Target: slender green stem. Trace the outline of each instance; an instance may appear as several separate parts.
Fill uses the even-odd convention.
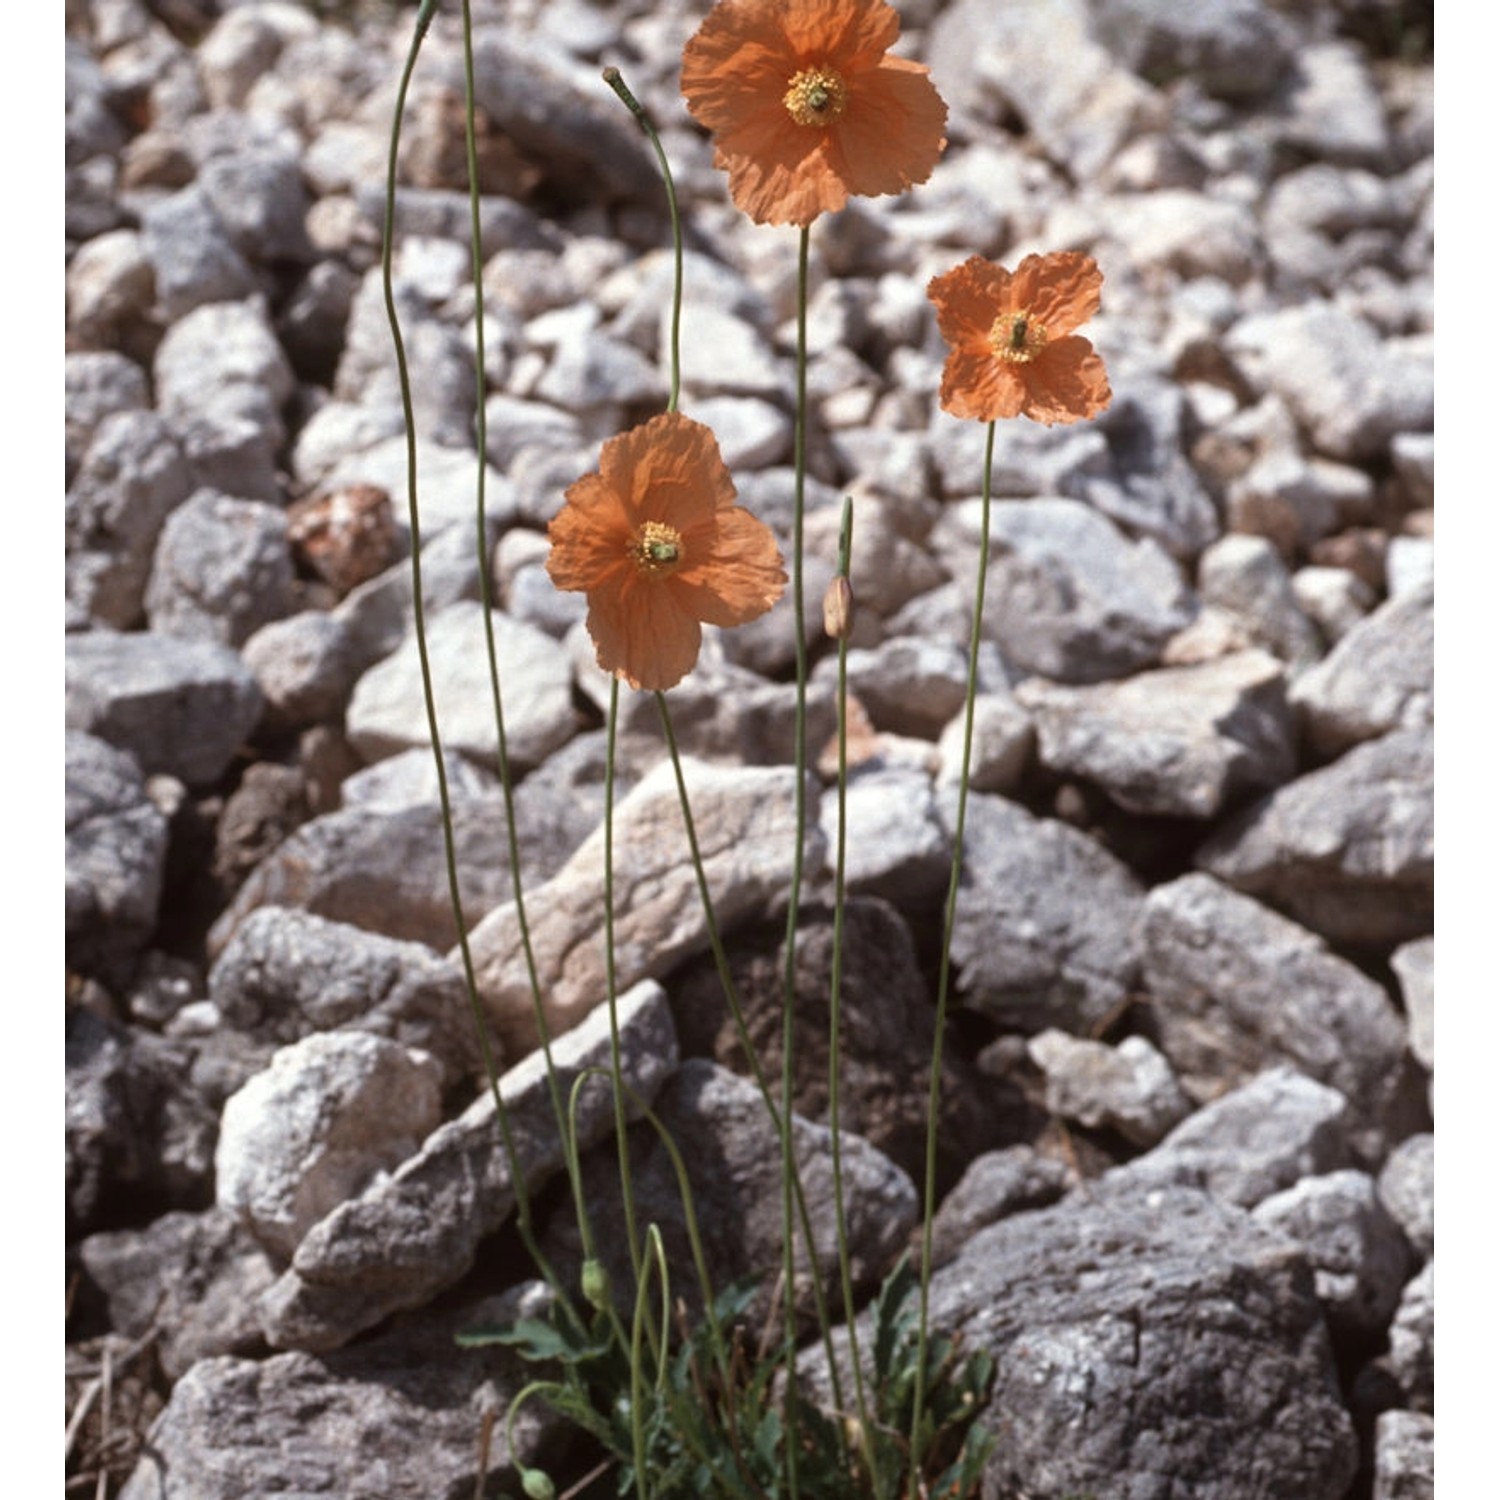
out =
[[[628,1146],[618,1014],[618,991],[614,936],[613,841],[615,761],[619,705],[619,679],[612,676],[607,728],[605,779],[604,842],[604,928],[606,984],[614,1088],[613,1092],[619,1169],[627,1241],[633,1274],[638,1284],[642,1272],[640,1240],[638,1236]]]
[[[752,1038],[720,933],[708,884],[683,770],[681,756],[664,693],[657,692],[657,702],[665,740],[674,772],[687,840],[711,950],[736,1033],[780,1144],[785,1148],[785,1136],[791,1125],[779,1108]],[[814,1279],[813,1289],[821,1338],[828,1358],[831,1386],[835,1407],[843,1408],[842,1382],[834,1352],[826,1292],[820,1280]],[[798,1220],[806,1243],[813,1244],[811,1216],[794,1152],[792,1182]]]
[[[652,145],[664,182],[672,231],[674,252],[674,289],[671,307],[670,334],[670,388],[667,412],[675,412],[678,408],[681,378],[680,331],[683,296],[683,242],[681,221],[672,172],[658,133],[646,110],[626,84],[618,68],[611,66],[604,69],[603,78],[631,111]]]
[[[975,591],[972,615],[962,751],[952,861],[945,907],[930,1077],[923,1192],[924,1196],[915,1379],[911,1434],[911,1494],[914,1500],[920,1495],[920,1462],[919,1437],[925,1403],[930,1289],[936,1180],[938,1118],[941,1096],[943,1046],[951,975],[951,942],[963,864],[964,833],[969,789],[978,668],[989,550],[995,422],[991,420],[987,432],[983,472],[980,533]]]
[[[807,731],[806,708],[808,665],[804,623],[804,524],[807,439],[807,329],[810,226],[803,226],[799,237],[797,302],[796,397],[795,403],[792,592],[797,691],[794,734],[795,798],[795,829],[783,971],[782,1112],[789,1128],[793,1102],[796,975],[795,960],[807,820]],[[792,1500],[799,1494],[796,1433],[796,1263],[792,1181],[796,1168],[791,1129],[782,1134],[785,1318],[784,1338],[787,1373],[785,1389],[787,1476]],[[817,1278],[816,1246],[809,1240],[807,1251],[812,1277]]]
[[[425,0],[417,15],[413,37],[400,77],[390,133],[386,177],[381,262],[385,308],[392,335],[406,435],[406,469],[415,633],[428,727],[434,754],[444,839],[445,861],[451,907],[481,1058],[490,1088],[517,1207],[517,1229],[533,1260],[575,1323],[577,1312],[535,1239],[529,1196],[499,1084],[499,1078],[488,1022],[481,1004],[462,905],[453,834],[452,808],[437,715],[427,643],[421,560],[422,551],[414,411],[409,368],[395,300],[393,269],[397,155],[405,106],[418,52],[437,9],[437,0]]]
[[[838,760],[833,936],[829,1008],[828,1067],[829,1115],[835,1224],[844,1314],[860,1429],[860,1441],[870,1473],[874,1472],[873,1437],[860,1358],[844,1201],[841,1138],[841,990],[846,898],[847,686],[848,630],[843,628],[838,637],[837,726]],[[846,497],[841,521],[839,562],[836,580],[848,581],[852,546],[852,497]]]
[[[471,278],[475,302],[475,378],[477,467],[475,547],[484,635],[497,744],[497,766],[504,800],[507,847],[512,893],[532,1004],[533,1020],[543,1054],[550,1099],[560,1134],[580,1234],[588,1238],[586,1205],[581,1189],[576,1141],[567,1135],[560,1082],[555,1065],[527,911],[506,726],[493,621],[487,511],[487,434],[484,297],[471,6],[470,0],[462,0],[462,23],[465,82],[465,131],[470,219]]]

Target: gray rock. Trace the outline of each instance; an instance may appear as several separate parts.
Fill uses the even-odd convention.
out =
[[[176,423],[208,416],[220,424],[234,417],[247,420],[274,434],[278,446],[286,435],[280,411],[294,390],[295,378],[266,312],[258,301],[217,301],[191,311],[170,326],[156,352],[153,369],[158,409]]]
[[[1143,894],[1134,876],[1096,841],[1059,821],[1037,819],[1020,807],[994,795],[971,794],[966,817],[963,882],[959,892],[952,943],[957,989],[964,1002],[1011,1029],[1040,1030],[1050,1025],[1081,1033],[1111,1014],[1135,984],[1141,952],[1135,932]],[[943,789],[937,803],[950,839],[956,812],[956,791]]]
[[[144,602],[151,629],[168,635],[238,647],[262,626],[285,615],[292,605],[294,580],[284,512],[272,506],[204,488],[197,491],[173,511],[160,532]]]
[[[1419,1412],[1432,1413],[1434,1393],[1434,1302],[1435,1262],[1430,1258],[1404,1290],[1389,1332],[1389,1350],[1379,1361],[1396,1380],[1408,1406]]]
[[[94,157],[115,154],[126,139],[124,126],[110,108],[105,77],[82,38],[67,36],[65,56],[65,136],[66,162],[72,166]]]
[[[1431,587],[1389,600],[1345,634],[1325,659],[1296,682],[1290,694],[1303,719],[1310,743],[1319,754],[1330,758],[1354,745],[1397,729],[1432,724],[1434,712],[1433,654],[1434,648],[1433,594]]]
[[[1228,521],[1232,529],[1270,538],[1285,555],[1310,547],[1326,536],[1349,525],[1366,523],[1374,516],[1375,484],[1365,470],[1277,447],[1261,456],[1228,485],[1225,502]]]
[[[302,911],[264,906],[248,915],[209,972],[209,994],[225,1025],[285,1045],[319,1032],[342,1028],[369,1033],[436,1056],[450,1083],[477,1070],[479,1060],[472,1013],[460,967],[422,945],[390,939]]]
[[[265,698],[267,726],[298,730],[321,724],[339,724],[356,680],[358,663],[352,629],[346,617],[322,610],[307,610],[264,624],[245,639],[241,655]]]
[[[1109,520],[1080,502],[1055,497],[1021,503],[1005,502],[993,506],[985,633],[1018,669],[1065,682],[1097,682],[1154,664],[1167,640],[1191,621],[1195,606],[1175,566],[1154,542],[1128,542]],[[968,502],[948,508],[932,539],[953,558],[972,556],[978,535],[978,505]],[[965,577],[970,566],[956,566],[954,576]]]
[[[192,1054],[188,1047],[107,1021],[78,1006],[69,1006],[66,1013],[65,1062],[66,1231],[69,1239],[106,1227],[105,1213],[118,1214],[120,1203],[149,1202],[170,1206],[206,1202],[211,1189],[213,1152],[217,1129],[217,1113],[191,1078]]]
[[[1289,574],[1275,546],[1263,537],[1233,535],[1224,537],[1205,550],[1199,560],[1198,587],[1204,603],[1219,608],[1236,620],[1253,642],[1294,667],[1309,666],[1322,655],[1322,642],[1315,624],[1302,612]]]
[[[876,729],[902,735],[933,740],[961,709],[965,700],[968,670],[967,651],[955,643],[926,640],[912,636],[890,637],[873,649],[850,649],[847,654],[848,691],[861,702]],[[826,683],[837,681],[836,660],[829,656],[815,668],[815,677]]]
[[[130,968],[155,928],[168,844],[168,818],[151,802],[142,774],[131,756],[86,733],[68,731],[65,737],[66,875],[66,959],[70,969],[108,979],[119,977]]]
[[[440,532],[457,527],[463,535],[457,540],[470,555],[474,548],[477,474],[477,456],[471,447],[446,445],[430,439],[420,427],[417,443],[417,497],[425,557],[426,543],[442,540]],[[336,462],[323,481],[325,488],[334,489],[356,484],[370,484],[387,491],[393,501],[398,532],[409,533],[408,448],[404,434],[380,440]],[[518,515],[516,486],[492,467],[486,469],[486,515],[489,528],[502,528],[514,523]],[[466,379],[472,390],[472,366]],[[388,419],[380,418],[375,426],[383,425]]]
[[[116,351],[70,351],[65,357],[65,444],[68,486],[72,485],[95,433],[106,418],[118,412],[146,410],[150,405],[149,390],[144,370],[135,361]]]
[[[1433,1001],[1434,939],[1428,937],[1417,939],[1398,948],[1391,956],[1391,966],[1399,981],[1407,1018],[1410,1051],[1419,1062],[1430,1074],[1434,1066]]]
[[[1396,470],[1415,508],[1431,508],[1434,502],[1435,484],[1435,437],[1429,433],[1401,433],[1392,440],[1391,455]]]
[[[67,499],[67,594],[101,622],[125,630],[141,620],[144,593],[159,532],[168,515],[187,498],[193,486],[190,468],[170,426],[153,411],[127,409],[100,419]]]
[[[1369,614],[1376,601],[1374,591],[1361,579],[1344,567],[1306,566],[1292,575],[1292,592],[1302,612],[1318,626],[1329,643],[1336,644]]]
[[[1197,1187],[1221,1201],[1249,1208],[1311,1176],[1335,1172],[1351,1164],[1347,1100],[1335,1090],[1282,1066],[1266,1071],[1201,1108],[1173,1130],[1155,1150],[1107,1173],[1104,1182],[1130,1189],[1144,1200],[1152,1193],[1173,1184]]]
[[[1329,40],[1299,47],[1282,104],[1284,115],[1274,123],[1282,142],[1313,159],[1368,166],[1377,171],[1389,170],[1391,145],[1384,106],[1366,51],[1351,41]]]
[[[132,754],[145,774],[166,773],[195,788],[217,782],[258,722],[264,703],[252,676],[234,652],[213,642],[185,640],[152,632],[125,634],[91,632],[68,636],[66,648],[66,711],[68,727],[82,729]]]
[[[562,55],[542,49],[506,25],[475,29],[475,102],[519,152],[542,166],[548,184],[573,202],[604,203],[643,199],[654,207],[660,202],[660,184],[653,158],[626,112],[600,87],[587,87],[561,68]],[[461,95],[460,57],[453,54],[450,63]]]
[[[274,1282],[276,1272],[266,1254],[227,1212],[212,1208],[200,1213],[172,1212],[143,1228],[90,1235],[79,1248],[83,1264],[108,1301],[111,1327],[135,1339],[152,1329],[157,1331],[156,1347],[165,1375],[179,1381],[199,1359],[232,1354],[252,1355],[262,1347],[262,1335],[253,1313],[254,1300]]]
[[[767,338],[749,321],[723,308],[701,304],[692,312],[691,337],[683,340],[681,351],[683,389],[702,397],[735,395],[765,398],[772,401],[783,398],[789,387],[789,372],[786,363],[775,351]],[[669,308],[663,307],[660,348],[664,359],[669,347],[668,326]]]
[[[708,397],[694,403],[695,418],[713,429],[724,462],[732,473],[750,469],[758,469],[790,461],[793,450],[793,422],[788,414],[772,402],[757,397]]]
[[[141,247],[153,276],[157,307],[169,325],[206,306],[219,303],[230,305],[258,291],[257,275],[235,245],[226,227],[201,187],[193,183],[146,206],[141,219]]]
[[[454,1342],[459,1330],[516,1313],[502,1304],[482,1302],[422,1323],[397,1327],[355,1349],[323,1357],[291,1352],[260,1361],[226,1356],[201,1360],[181,1378],[149,1436],[149,1447],[120,1493],[123,1500],[251,1500],[255,1496],[380,1495],[386,1500],[472,1500],[479,1468],[477,1434],[489,1415],[495,1419],[486,1468],[492,1483],[514,1479],[504,1413],[532,1371],[517,1356],[499,1348],[463,1349]],[[548,1426],[541,1403],[526,1402],[515,1424],[516,1456],[534,1462],[540,1432]]]
[[[175,425],[197,484],[245,499],[258,500],[281,509],[285,499],[279,472],[281,430],[244,415],[214,413],[184,418]]]
[[[1029,499],[1036,496],[1060,496],[1082,500],[1094,489],[1110,503],[1127,505],[1105,433],[1093,424],[1058,424],[1050,427],[1030,422],[1003,424],[997,429],[991,476],[991,493],[994,498]],[[930,459],[938,477],[944,498],[967,499],[980,495],[987,434],[985,425],[966,423],[955,428],[954,419],[939,411],[932,416],[929,439]],[[940,370],[902,373],[903,380],[921,390],[936,387]],[[977,538],[977,508],[971,530]],[[970,542],[965,558],[972,559],[973,547]],[[927,500],[927,486],[920,497]]]
[[[1158,87],[1186,76],[1213,96],[1245,102],[1267,94],[1279,82],[1292,57],[1295,41],[1293,30],[1286,20],[1261,0],[1236,0],[1206,9],[1175,0],[1108,0],[1094,10],[1094,32],[1117,59]]]
[[[1319,453],[1338,459],[1361,461],[1383,453],[1396,433],[1431,431],[1433,415],[1433,377],[1430,353],[1380,338],[1365,321],[1330,302],[1310,301],[1277,311],[1251,314],[1232,326],[1223,345],[1238,372],[1258,395],[1270,389],[1282,398],[1305,430]]]
[[[218,18],[198,48],[198,64],[208,102],[216,109],[235,108],[243,105],[255,83],[273,68],[289,40],[315,33],[315,19],[295,6],[280,2],[233,8]]]
[[[1014,790],[1032,760],[1036,738],[1031,714],[1008,692],[993,689],[976,694],[968,781],[972,790],[1004,794]],[[939,762],[936,779],[940,787],[958,784],[963,768],[964,715],[958,714],[945,728],[938,742]]]
[[[1392,1151],[1379,1175],[1378,1184],[1381,1201],[1400,1227],[1420,1260],[1430,1259],[1434,1249],[1434,1139],[1431,1133],[1422,1133],[1407,1138]]]
[[[313,256],[305,225],[309,201],[300,175],[297,155],[290,151],[252,145],[246,149],[216,156],[203,164],[196,180],[235,245],[252,264],[307,261]]]
[[[1044,1073],[1046,1105],[1051,1112],[1089,1128],[1114,1130],[1137,1147],[1154,1146],[1192,1111],[1192,1104],[1180,1089],[1166,1059],[1144,1037],[1128,1036],[1116,1047],[1081,1038],[1053,1029],[1031,1038],[1027,1045],[1030,1058]]]
[[[1433,923],[1434,811],[1433,730],[1429,728],[1397,731],[1352,749],[1331,765],[1297,778],[1221,827],[1198,849],[1198,866],[1241,890],[1264,899],[1335,943],[1388,947],[1430,932]]]
[[[1060,491],[1088,501],[1132,536],[1154,539],[1172,558],[1192,558],[1219,535],[1222,526],[1212,499],[1188,457],[1191,408],[1182,388],[1158,375],[1132,371],[1128,368],[1111,370],[1113,397],[1097,428],[1107,438],[1113,471],[1108,477],[1085,473]]]
[[[1256,217],[1246,206],[1233,200],[1213,198],[1189,189],[1165,189],[1116,195],[1096,207],[1102,223],[1125,250],[1129,263],[1152,273],[1170,272],[1185,280],[1207,277],[1241,287],[1261,271],[1266,257]]]
[[[268,1066],[225,1103],[215,1160],[216,1202],[247,1226],[256,1239],[282,1261],[290,1260],[308,1229],[412,1155],[441,1120],[441,1068],[430,1055],[362,1031],[317,1032],[276,1052]]]
[[[155,276],[137,231],[121,228],[98,236],[81,246],[68,265],[66,279],[66,313],[70,336],[83,344],[107,348],[126,339],[148,315],[155,297]]]
[[[1386,1411],[1377,1418],[1375,1432],[1375,1468],[1373,1500],[1435,1500],[1435,1443],[1434,1422],[1431,1415],[1407,1411]]]
[[[865,772],[850,779],[845,796],[845,879],[848,890],[881,896],[901,907],[915,906],[938,896],[944,888],[951,861],[951,844],[937,812],[931,779],[921,770],[891,768]],[[829,873],[833,871],[839,828],[839,808],[836,788],[823,792],[818,816],[828,847]]]
[[[622,987],[669,972],[680,960],[708,948],[708,932],[682,822],[682,812],[671,764],[660,764],[616,804],[614,816],[614,935],[616,984]],[[683,769],[709,892],[720,934],[728,934],[738,923],[762,917],[783,900],[790,883],[793,842],[795,771],[790,767],[721,769],[685,759]],[[554,1034],[567,1031],[604,1001],[606,989],[600,914],[603,908],[603,828],[599,828],[549,881],[526,898],[529,932],[547,1021]],[[491,912],[469,935],[479,992],[512,1056],[537,1045],[534,1010],[515,905],[510,901]],[[826,856],[824,836],[810,819],[804,843],[805,868],[820,868]]]
[[[429,747],[408,750],[352,773],[340,785],[341,806],[386,810],[439,801],[441,795],[436,762]],[[443,753],[444,776],[449,796],[454,799],[495,794],[501,789],[499,775],[480,767],[445,746]]]
[[[301,1241],[293,1265],[260,1303],[261,1322],[273,1346],[333,1350],[394,1311],[422,1305],[469,1271],[481,1241],[503,1223],[515,1207],[518,1188],[497,1123],[493,1093],[485,1091],[461,1116],[440,1126],[392,1175],[377,1179],[365,1193],[338,1206]],[[499,1084],[524,1191],[533,1192],[566,1164],[542,1053],[538,1052],[508,1071]],[[638,1102],[649,1106],[678,1064],[676,1042],[665,998],[658,985],[647,982],[620,996],[618,1009],[622,1075],[629,1089],[627,1109],[633,1116]],[[610,1031],[603,1007],[582,1026],[551,1046],[560,1098],[566,1100],[580,1071],[610,1067]],[[575,1120],[577,1149],[581,1152],[609,1134],[614,1124],[613,1094],[605,1078],[592,1077],[579,1091]]]
[[[500,683],[508,753],[516,775],[538,764],[571,737],[579,724],[572,703],[568,657],[564,648],[544,633],[497,610],[490,611]],[[494,764],[499,748],[481,603],[460,600],[427,617],[427,647],[440,734],[447,745],[486,764]],[[358,680],[348,705],[347,733],[352,746],[367,759],[376,759],[430,742],[415,636]]]
[[[1167,1496],[1191,1494],[1204,1500],[1242,1500],[1249,1474],[1264,1493],[1341,1500],[1357,1469],[1357,1446],[1307,1264],[1290,1240],[1259,1226],[1244,1213],[1188,1188],[1165,1188],[1148,1196],[1123,1189],[1073,1197],[1051,1208],[1014,1215],[981,1231],[932,1279],[931,1323],[992,1356],[997,1377],[981,1422],[997,1440],[982,1480],[984,1494]],[[821,1364],[815,1352],[803,1364],[809,1375]],[[1222,1381],[1238,1371],[1227,1397]]]
[[[772,1313],[781,1294],[776,1285],[785,1240],[780,1143],[760,1091],[753,1083],[704,1059],[687,1059],[661,1090],[654,1107],[658,1119],[678,1146],[692,1190],[710,1280],[717,1288],[749,1276],[759,1281],[758,1294],[745,1315],[757,1327]],[[826,1299],[835,1306],[839,1295],[838,1224],[841,1207],[851,1279],[858,1293],[869,1291],[896,1260],[918,1219],[918,1196],[908,1176],[856,1134],[841,1133],[842,1203],[834,1198],[829,1130],[792,1114],[793,1148],[812,1226],[816,1275]],[[655,1129],[638,1125],[631,1131],[630,1174],[639,1222],[656,1224],[663,1236],[670,1266],[692,1265],[681,1195],[673,1164]],[[614,1143],[606,1141],[582,1163],[583,1191],[602,1259],[625,1316],[632,1304],[630,1263],[619,1185],[620,1162]],[[570,1219],[554,1229],[547,1245],[561,1265],[581,1265],[583,1249]],[[812,1269],[802,1238],[798,1238],[797,1298],[804,1318],[812,1314]],[[686,1277],[674,1290],[694,1313],[702,1306],[696,1279]]]
[[[457,940],[444,853],[445,845],[439,805],[432,801],[391,808],[353,806],[319,816],[302,825],[256,867],[209,933],[209,954],[218,955],[247,916],[260,906],[292,907],[392,938],[420,942],[444,952]],[[455,850],[464,921],[471,925],[512,895],[503,798],[490,796],[456,799],[453,806]],[[567,828],[567,813],[543,799],[518,799],[517,814],[523,882],[528,886],[550,875],[569,851],[559,829]]]
[[[406,278],[394,283],[393,291],[409,371],[415,428],[426,440],[460,450],[473,441],[476,396],[473,346],[455,326],[437,319],[427,297]],[[381,272],[377,266],[368,271],[353,297],[333,386],[334,399],[395,412],[401,409],[399,371],[393,358],[391,333]],[[400,488],[387,484],[393,495],[406,492],[404,472]]]
[[[1160,1044],[1189,1094],[1204,1101],[1278,1063],[1286,1063],[1337,1089],[1348,1099],[1361,1151],[1378,1160],[1381,1140],[1397,1127],[1406,1077],[1404,1028],[1386,992],[1307,930],[1204,874],[1192,874],[1154,889],[1146,897],[1140,935],[1144,986],[1153,998]]]
[[[1430,594],[1434,581],[1435,547],[1434,539],[1429,536],[1396,536],[1391,539],[1386,551],[1386,579],[1388,595],[1393,598]]]
[[[667,392],[659,368],[630,346],[598,328],[556,342],[546,369],[535,387],[535,395],[563,409],[590,415],[604,411],[612,415],[625,407],[661,401]],[[544,318],[560,317],[562,312],[543,314]]]
[[[1317,1293],[1335,1332],[1363,1339],[1383,1332],[1395,1309],[1410,1265],[1410,1252],[1400,1228],[1381,1202],[1374,1180],[1365,1173],[1349,1169],[1307,1179],[1262,1201],[1254,1210],[1256,1220],[1302,1244],[1313,1266]]]
[[[1081,3],[1031,3],[1010,7],[998,15],[984,0],[965,0],[942,9],[930,28],[926,58],[935,76],[944,79],[944,96],[956,113],[996,122],[1005,107],[1015,112],[1052,162],[1064,166],[1076,180],[1088,180],[1160,109],[1155,91],[1123,69],[1090,34],[1088,7]]]
[[[1196,665],[1149,671],[1120,682],[1072,688],[1033,680],[1020,684],[1015,695],[1035,722],[1039,759],[1052,770],[1093,781],[1124,809],[1141,814],[1211,819],[1248,794],[1287,782],[1296,770],[1292,716],[1287,706],[1282,666],[1263,652],[1246,650]]]
[[[941,1265],[955,1258],[975,1233],[989,1225],[1023,1210],[1048,1207],[1062,1197],[1069,1187],[1069,1171],[1063,1162],[1038,1154],[1032,1147],[1021,1145],[983,1153],[970,1162],[960,1179],[941,1201],[933,1222],[933,1265]]]

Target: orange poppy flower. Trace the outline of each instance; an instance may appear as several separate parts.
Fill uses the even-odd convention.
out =
[[[951,415],[988,421],[1022,414],[1047,425],[1089,418],[1103,411],[1112,399],[1105,366],[1089,342],[1073,332],[1099,310],[1102,275],[1094,259],[1077,251],[1025,256],[1013,274],[977,255],[929,283],[928,296],[936,305],[939,328],[950,349],[941,380],[940,403]]]
[[[851,195],[873,196],[900,192],[928,178],[944,147],[947,110],[921,63],[887,55],[899,33],[899,15],[885,0],[719,0],[684,49],[681,82],[690,113],[715,137],[715,164],[728,170],[730,192],[738,207],[758,223],[809,225],[819,213],[841,209]]]
[[[674,686],[695,665],[701,642],[701,621],[724,627],[745,623],[773,607],[788,582],[771,530],[735,501],[735,489],[710,428],[672,411],[607,440],[601,449],[600,470],[584,476],[567,489],[563,508],[550,524],[547,571],[559,590],[587,592],[587,627],[595,644],[599,665],[639,689],[664,690]]]

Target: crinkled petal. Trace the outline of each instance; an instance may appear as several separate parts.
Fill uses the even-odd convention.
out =
[[[701,644],[701,627],[698,620],[688,613],[669,585],[626,576],[590,594],[586,626],[596,648],[596,657],[601,669],[619,675],[634,688],[663,692],[681,680],[695,665]]]
[[[1026,386],[1017,372],[1020,367],[999,360],[986,348],[982,351],[960,348],[952,351],[945,362],[940,389],[940,403],[943,409],[955,417],[988,421],[1019,416],[1028,400]]]
[[[827,62],[844,72],[874,66],[898,39],[900,27],[899,12],[881,0],[853,3],[849,0],[798,0],[780,7],[780,24],[793,52],[805,63]],[[729,0],[740,5],[745,0]]]
[[[713,528],[704,527],[685,535],[686,564],[668,583],[689,611],[703,621],[724,627],[742,624],[772,609],[786,588],[787,576],[775,537],[767,527],[747,509],[737,506],[719,513]]]
[[[1017,269],[1012,288],[1015,306],[1026,310],[1046,327],[1049,337],[1055,340],[1071,333],[1099,311],[1102,274],[1093,258],[1081,252],[1056,252],[1045,255],[1028,255]]]
[[[946,146],[944,131],[948,111],[923,66],[892,57],[852,84],[850,102],[842,118],[830,130],[829,161],[851,195],[870,196],[897,193],[927,180]]]
[[[566,491],[565,504],[547,528],[551,545],[545,566],[556,588],[566,591],[593,589],[617,571],[631,566],[627,553],[632,524],[617,491],[596,472],[582,477]]]
[[[1105,410],[1112,397],[1104,363],[1087,340],[1076,335],[1050,342],[1035,361],[1019,367],[1026,389],[1024,414],[1046,425],[1076,421],[1094,416]]]
[[[928,296],[935,304],[940,332],[952,348],[988,348],[991,329],[1000,313],[1012,307],[1010,272],[980,256],[973,256],[950,271],[929,281]]]

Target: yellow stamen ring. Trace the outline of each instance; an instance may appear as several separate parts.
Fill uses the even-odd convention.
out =
[[[825,126],[837,120],[845,110],[848,98],[848,90],[840,73],[825,67],[815,67],[800,71],[794,75],[784,96],[784,105],[795,122],[803,126]]]
[[[685,550],[680,532],[665,523],[647,521],[637,528],[631,538],[629,550],[632,559],[641,573],[653,579],[669,576],[681,567],[685,559]]]
[[[1027,363],[1035,359],[1048,342],[1047,330],[1042,323],[1025,312],[1002,313],[992,325],[989,336],[989,344],[996,357],[1008,363]]]

